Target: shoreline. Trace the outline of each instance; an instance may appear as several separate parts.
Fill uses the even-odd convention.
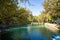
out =
[[[45,23],[45,27],[49,30],[51,30],[53,32],[58,32],[60,30],[59,27],[58,29],[59,25],[50,23]]]

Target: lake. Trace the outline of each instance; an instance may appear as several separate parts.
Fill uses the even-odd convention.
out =
[[[2,38],[2,40],[52,40],[51,37],[53,34],[55,34],[60,35],[59,32],[57,32],[55,33],[51,31],[46,28],[45,27],[43,24],[31,24],[33,25],[29,24],[28,25],[18,26],[11,28],[9,28],[10,31],[6,33],[1,36]]]

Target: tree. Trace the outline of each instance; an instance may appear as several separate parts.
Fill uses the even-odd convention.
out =
[[[1,23],[8,25],[9,25],[11,19],[14,15],[17,7],[17,0],[0,0],[0,20],[2,20]]]
[[[29,22],[33,19],[29,20],[32,16],[33,15],[29,13],[31,12],[27,9],[21,7],[20,9],[19,7],[19,9],[16,13],[14,17],[12,19],[13,21],[11,22],[15,23],[20,24],[18,25],[25,24],[29,23]]]
[[[41,12],[41,13],[38,17],[38,21],[41,22],[45,22],[46,20],[46,12],[45,11]]]
[[[33,22],[38,22],[38,16],[33,16]]]
[[[58,0],[45,0],[44,2],[44,6],[45,10],[47,13],[48,14],[54,19],[52,20],[57,20],[57,18],[60,18],[60,16],[59,13],[60,15],[59,9],[60,11],[59,7],[60,8],[59,4],[60,6],[59,2],[60,4],[60,1]]]
[[[18,25],[25,24],[29,23],[30,20],[28,19],[30,15],[32,18],[32,14],[29,14],[32,12],[30,10],[20,7],[19,9],[18,4],[18,0],[1,0],[0,3],[0,25],[2,28],[1,23],[3,26],[3,27],[15,25],[16,25],[20,24]]]
[[[60,1],[58,0],[45,0],[43,4],[46,14],[46,18],[45,21],[47,19],[52,21],[53,20],[54,21],[58,19],[59,18],[60,20],[60,16],[59,13],[60,15],[59,9],[60,11],[60,6],[58,5]],[[43,12],[43,14],[44,14],[44,13]]]
[[[33,21],[33,16],[30,12],[28,19],[30,23]]]

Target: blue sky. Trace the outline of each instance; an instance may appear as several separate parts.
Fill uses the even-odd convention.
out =
[[[26,8],[27,8],[33,12],[31,13],[35,16],[38,16],[40,13],[41,12],[44,10],[43,5],[42,5],[44,1],[45,0],[29,0],[30,3],[34,5],[35,6],[29,6],[27,2],[26,4]],[[20,3],[22,4],[19,4],[19,6],[23,6],[24,8],[24,4]]]

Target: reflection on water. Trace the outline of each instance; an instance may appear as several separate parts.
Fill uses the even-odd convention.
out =
[[[33,25],[26,25],[22,27],[10,28],[10,32],[4,33],[6,34],[2,34],[2,40],[51,40],[51,38],[52,34],[56,34],[59,35],[59,33],[58,32],[54,33],[45,28],[44,25],[40,24],[41,25],[35,24]]]

